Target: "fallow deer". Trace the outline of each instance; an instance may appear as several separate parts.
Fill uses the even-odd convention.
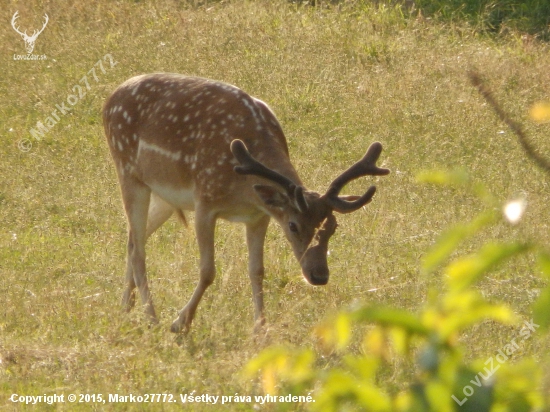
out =
[[[365,175],[381,176],[389,174],[389,170],[377,167],[376,162],[382,150],[381,144],[377,142],[371,145],[363,158],[335,179],[323,195],[306,190],[291,162],[285,136],[274,114],[265,103],[228,84],[201,78],[165,73],[153,73],[134,77],[121,84],[106,101],[103,110],[103,120],[107,141],[115,164],[129,226],[127,250],[126,287],[123,297],[123,306],[129,311],[135,302],[135,287],[139,290],[147,314],[154,323],[157,319],[146,276],[145,245],[148,237],[175,212],[185,221],[184,211],[194,211],[196,235],[200,254],[200,279],[191,298],[171,326],[171,332],[188,331],[200,300],[215,276],[214,241],[216,219],[220,218],[246,224],[246,239],[249,252],[248,272],[252,286],[256,329],[264,323],[262,282],[264,275],[263,248],[269,221],[274,217],[290,243],[306,280],[313,285],[324,285],[328,282],[327,249],[329,240],[337,225],[333,212],[346,213],[353,212],[371,201],[376,189],[373,185],[361,196],[338,196],[344,185],[352,180]]]

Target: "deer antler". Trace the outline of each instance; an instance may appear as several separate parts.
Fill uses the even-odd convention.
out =
[[[15,31],[26,39],[33,40],[35,40],[38,36],[45,28],[46,27],[49,20],[49,16],[46,14],[44,15],[45,19],[43,26],[40,30],[34,30],[32,36],[28,36],[26,29],[25,32],[21,32],[17,26],[16,28],[16,21],[19,17],[18,11],[16,11],[12,18],[11,24]]]
[[[16,11],[12,18],[11,24],[15,31],[22,36],[29,36],[26,34],[26,30],[23,34],[18,27],[16,27],[16,21],[19,16],[18,11]]]
[[[38,31],[33,31],[33,36],[32,34],[31,38],[36,39],[40,33],[44,30],[49,20],[49,18],[47,14],[45,14],[45,21],[42,28]]]
[[[357,162],[335,179],[330,185],[326,193],[322,196],[325,200],[332,208],[340,213],[350,213],[370,202],[376,190],[376,186],[371,186],[366,193],[359,197],[358,196],[350,197],[351,201],[338,196],[343,187],[348,183],[353,180],[366,175],[381,176],[389,174],[390,170],[376,167],[376,163],[382,151],[382,145],[378,141],[371,144],[363,158]]]
[[[252,157],[243,141],[236,139],[231,142],[230,148],[235,158],[242,164],[239,166],[235,166],[234,171],[240,174],[246,175],[247,174],[259,176],[275,182],[284,188],[289,196],[290,197],[295,200],[299,210],[303,212],[308,208],[303,192],[303,188],[296,184],[286,177],[275,171],[265,166]]]

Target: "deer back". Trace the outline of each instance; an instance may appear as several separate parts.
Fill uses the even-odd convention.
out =
[[[105,103],[103,113],[106,136],[120,179],[131,178],[140,180],[176,207],[184,209],[193,209],[193,204],[196,200],[220,204],[221,209],[234,207],[243,202],[258,202],[257,196],[253,195],[251,180],[256,181],[255,177],[237,175],[232,169],[238,164],[230,150],[230,142],[235,139],[243,140],[253,156],[269,167],[285,175],[299,185],[300,181],[289,159],[287,143],[278,121],[266,104],[231,85],[206,79],[175,74],[155,73],[132,78],[120,85]]]

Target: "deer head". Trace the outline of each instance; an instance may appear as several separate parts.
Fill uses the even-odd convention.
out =
[[[15,31],[20,34],[25,42],[25,47],[28,54],[32,53],[34,49],[36,40],[37,38],[42,32],[45,28],[49,20],[49,18],[47,14],[44,15],[45,20],[43,25],[40,30],[34,30],[32,35],[28,36],[26,32],[21,32],[16,25],[16,21],[19,16],[18,11],[16,11],[12,18],[11,24]]]
[[[277,172],[268,168],[253,158],[242,140],[234,140],[231,144],[231,151],[241,165],[234,168],[237,173],[259,176],[275,183],[279,186],[256,184],[254,189],[263,202],[269,214],[279,223],[292,246],[294,254],[300,263],[304,277],[311,285],[326,285],[329,278],[329,271],[327,261],[328,242],[338,225],[332,212],[349,213],[357,210],[371,201],[376,190],[375,186],[371,186],[362,196],[338,196],[342,189],[350,181],[366,175],[381,176],[389,174],[390,170],[377,167],[376,163],[382,151],[382,145],[378,142],[371,144],[363,158],[344,172],[333,181],[324,195],[309,191]]]

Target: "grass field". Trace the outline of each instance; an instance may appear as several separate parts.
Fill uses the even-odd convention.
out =
[[[0,137],[0,408],[12,409],[11,394],[141,394],[150,393],[232,395],[260,395],[258,382],[239,375],[249,359],[271,344],[317,347],[310,330],[329,314],[357,302],[379,303],[415,311],[424,303],[427,287],[441,284],[439,274],[428,278],[420,273],[420,260],[445,227],[472,218],[482,207],[476,198],[462,191],[417,184],[415,174],[426,169],[464,169],[478,182],[484,182],[502,202],[524,195],[529,205],[520,226],[500,224],[462,247],[464,254],[491,239],[532,238],[550,244],[548,217],[549,179],[527,160],[513,134],[496,118],[468,81],[467,70],[477,67],[507,110],[524,123],[533,143],[550,155],[550,126],[533,124],[526,115],[530,104],[550,98],[550,47],[518,32],[500,38],[481,36],[468,25],[435,23],[429,18],[406,18],[398,9],[345,3],[331,8],[300,7],[284,1],[226,2],[190,6],[178,1],[65,3],[59,0],[25,2],[12,0],[0,12]],[[327,287],[309,287],[302,279],[298,265],[281,232],[272,224],[267,236],[265,296],[268,325],[260,336],[253,335],[253,309],[242,226],[220,222],[217,239],[217,279],[202,300],[189,337],[180,339],[169,332],[170,323],[192,293],[198,279],[198,255],[193,230],[172,219],[148,241],[148,273],[161,323],[148,329],[139,307],[128,315],[120,310],[125,262],[126,224],[114,169],[103,134],[100,111],[104,100],[117,85],[133,75],[157,71],[177,72],[227,81],[270,104],[286,132],[293,162],[308,188],[323,191],[335,176],[360,157],[373,140],[385,145],[380,164],[393,170],[388,177],[355,181],[346,192],[360,192],[374,181],[379,188],[373,203],[355,213],[339,217],[339,229],[330,242],[331,279]],[[495,271],[479,285],[485,297],[509,304],[524,319],[530,319],[529,307],[543,285],[529,255]],[[469,357],[488,357],[516,334],[515,328],[487,322],[469,331],[463,339]],[[13,59],[25,53],[23,40],[8,24],[17,10],[21,30],[41,27],[46,12],[50,23],[36,41],[34,54],[48,56],[39,62]],[[516,357],[531,356],[548,365],[550,338],[542,333],[530,340]],[[39,141],[28,132],[64,103],[69,108]],[[404,386],[407,371],[389,371],[383,384],[395,391]],[[90,410],[91,404],[40,405],[36,409]],[[110,403],[97,410],[142,410],[144,405]],[[226,410],[252,410],[253,403],[227,404]],[[182,409],[179,403],[154,406],[164,410]],[[192,410],[219,410],[215,405],[195,405]]]

